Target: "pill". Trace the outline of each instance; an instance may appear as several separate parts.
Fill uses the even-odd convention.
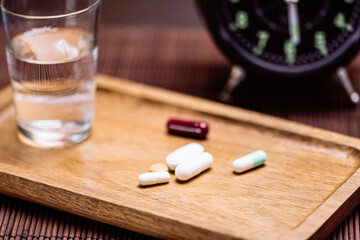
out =
[[[166,163],[170,170],[175,170],[176,167],[181,163],[186,161],[190,159],[193,159],[198,156],[202,153],[204,152],[204,147],[201,145],[197,143],[190,143],[181,147],[169,154],[166,158]]]
[[[158,184],[165,183],[169,182],[170,178],[170,176],[169,172],[168,172],[162,171],[164,172],[151,172],[140,174],[138,178],[139,184],[142,186],[146,186]]]
[[[175,170],[175,174],[177,179],[182,181],[186,181],[190,179],[204,171],[209,168],[210,168],[213,162],[213,157],[210,153],[206,152],[202,153],[202,154],[191,161],[184,162],[177,166]]]
[[[169,133],[183,136],[187,137],[203,139],[207,137],[206,136],[209,130],[208,124],[206,122],[202,121],[191,121],[176,119],[173,118],[167,121],[167,128]]]
[[[167,165],[166,165],[162,163],[158,163],[151,165],[149,169],[150,172],[159,172],[166,171],[167,173],[168,169]]]
[[[265,163],[267,156],[267,155],[264,151],[260,150],[258,150],[235,160],[233,163],[233,168],[236,173],[240,173],[259,166]]]

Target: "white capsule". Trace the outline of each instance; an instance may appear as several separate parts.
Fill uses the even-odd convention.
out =
[[[164,172],[151,172],[140,174],[138,178],[139,183],[141,186],[145,186],[158,184],[165,183],[169,182],[170,178],[170,176],[169,172],[168,172],[162,171]]]
[[[265,163],[267,156],[267,155],[264,151],[260,150],[258,150],[235,160],[233,163],[233,168],[236,173],[240,173],[256,167],[261,165]]]
[[[204,152],[204,147],[201,145],[197,143],[190,143],[181,147],[169,154],[166,158],[166,163],[170,170],[175,170],[177,166],[181,163],[194,158],[198,156]]]
[[[213,162],[213,157],[210,153],[206,152],[204,152],[199,156],[189,161],[184,162],[177,166],[175,170],[175,174],[178,180],[185,181],[186,181],[195,176],[199,174],[209,168],[210,168]]]

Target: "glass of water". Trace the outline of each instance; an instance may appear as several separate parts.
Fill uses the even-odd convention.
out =
[[[98,52],[97,33],[101,0],[3,0],[1,8],[4,22],[7,42],[7,60],[13,94],[15,110],[19,136],[21,140],[32,145],[47,147],[57,147],[72,143],[80,142],[88,137],[93,122],[95,93],[96,88],[95,77],[97,70],[97,58]]]

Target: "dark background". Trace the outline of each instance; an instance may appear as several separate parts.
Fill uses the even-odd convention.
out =
[[[195,3],[191,0],[103,0],[102,24],[110,26],[121,25],[141,27],[145,26],[150,27],[154,26],[165,27],[179,26],[186,27],[201,27],[201,24],[196,12]]]

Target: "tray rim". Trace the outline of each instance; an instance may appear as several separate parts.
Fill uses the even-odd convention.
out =
[[[104,90],[111,91],[128,95],[135,97],[161,102],[178,107],[185,108],[194,111],[216,115],[268,128],[273,130],[313,139],[330,144],[335,144],[342,147],[350,148],[355,152],[357,156],[360,156],[360,139],[295,122],[227,105],[209,100],[196,97],[168,90],[142,84],[110,76],[99,74],[97,77],[98,88]],[[283,234],[275,234],[272,236],[267,236],[274,239],[281,238],[285,239],[322,238],[326,237],[360,202],[360,171],[359,167],[338,189],[297,227],[291,231]],[[3,89],[0,89],[0,111],[12,103],[12,95],[11,88],[9,85]],[[0,171],[0,176],[8,175],[14,178],[12,182],[21,181],[32,181],[43,184],[36,176],[26,179],[17,174],[18,170],[14,169],[13,174],[6,172]],[[33,201],[44,205],[40,200],[34,199],[35,196],[19,194],[15,190],[6,192],[6,193],[29,201]],[[123,226],[103,218],[95,218],[75,210],[74,213],[85,217],[123,227]],[[155,233],[144,232],[144,229],[133,228],[130,226],[125,226],[129,229],[157,236],[164,237]],[[44,203],[48,206],[57,208],[63,211],[68,211],[51,203]],[[233,238],[233,236],[223,235],[227,239]],[[192,226],[199,230],[202,228],[196,226]],[[218,236],[217,232],[210,232]],[[147,213],[150,218],[151,213]],[[159,218],[159,216],[153,215],[155,217]],[[65,191],[68,189],[60,189]],[[133,210],[140,211],[134,208]],[[48,185],[50,187],[57,187]],[[0,189],[4,190],[1,186]]]
[[[166,101],[167,104],[192,110],[199,112],[208,113],[233,119],[239,120],[243,122],[252,123],[256,125],[264,126],[275,130],[279,130],[301,136],[309,137],[326,142],[331,142],[350,147],[360,150],[360,139],[331,131],[296,122],[241,108],[228,105],[210,100],[181,93],[157,87],[134,82],[124,79],[101,74],[100,74],[97,82],[100,89],[119,92],[139,98],[142,98],[162,102]],[[310,130],[310,132],[305,135],[301,132],[303,130]],[[197,106],[194,106],[193,102],[197,102]],[[117,83],[121,81],[121,85]]]

